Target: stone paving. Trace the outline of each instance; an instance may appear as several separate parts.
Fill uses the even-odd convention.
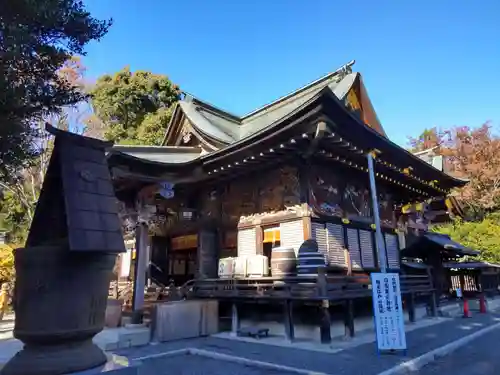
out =
[[[462,374],[473,375],[496,375],[500,373],[500,357],[498,353],[498,344],[500,341],[500,329],[491,332],[459,349],[455,352],[449,355],[438,359],[434,362],[424,367],[417,371],[410,373],[413,375],[458,375]]]
[[[414,358],[459,338],[480,330],[485,327],[500,321],[500,314],[494,313],[485,315],[476,315],[469,319],[449,319],[440,324],[412,331],[407,334],[408,351],[406,356],[402,354],[377,354],[374,343],[363,344],[334,354],[259,344],[255,344],[211,337],[180,341],[124,350],[119,350],[114,352],[130,359],[142,359],[142,365],[137,369],[141,375],[160,374],[156,369],[163,367],[167,368],[176,363],[176,357],[147,359],[148,356],[184,348],[198,348],[213,352],[221,353],[286,366],[332,375],[375,375],[404,361]],[[217,361],[207,361],[197,358],[192,362],[191,357],[189,361],[184,361],[185,370],[187,374],[195,373],[206,374],[198,372],[197,361],[209,363],[213,366],[218,366]],[[246,375],[248,372],[225,372],[229,362],[223,362],[218,373],[222,375],[229,373]],[[217,369],[207,368],[207,375],[216,374]],[[241,366],[241,371],[254,371]],[[263,373],[261,368],[259,373]],[[170,373],[177,374],[175,371]]]
[[[160,358],[153,359],[146,361],[136,369],[117,370],[116,375],[210,375],[291,375],[295,373],[277,370],[266,369],[235,363],[199,356],[191,355],[183,355],[164,359]]]
[[[198,375],[224,375],[228,374],[245,375],[283,375],[298,374],[302,372],[265,368],[249,364],[183,353],[173,356],[165,356],[161,354],[175,350],[190,348],[200,349],[213,353],[269,363],[303,370],[302,375],[311,372],[332,375],[375,375],[404,361],[414,358],[457,339],[478,331],[487,326],[500,322],[500,313],[491,313],[486,315],[475,314],[471,319],[455,318],[441,319],[440,323],[407,332],[408,351],[406,356],[401,353],[397,355],[377,354],[374,342],[362,342],[354,346],[348,346],[334,353],[285,347],[211,337],[192,339],[125,349],[111,350],[113,354],[126,357],[134,367],[110,372],[117,375],[150,375],[155,374]],[[10,339],[13,320],[8,318],[0,324],[0,357],[5,356],[13,344],[21,344],[16,340]]]

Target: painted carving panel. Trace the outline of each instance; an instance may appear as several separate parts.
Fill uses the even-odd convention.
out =
[[[325,168],[314,167],[309,180],[310,203],[315,211],[325,215],[343,217],[344,213],[342,203],[344,184],[338,176]]]
[[[384,186],[377,186],[377,190],[379,203],[379,214],[382,227],[383,226],[391,227],[392,228],[395,224],[393,196],[390,194]]]
[[[372,215],[370,193],[368,182],[364,183],[359,180],[351,180],[346,183],[343,195],[342,206],[346,217],[353,220],[364,221],[372,221]]]
[[[309,179],[310,203],[313,209],[320,214],[346,218],[353,220],[360,221],[372,222],[372,210],[368,176],[364,180],[362,177],[343,170],[334,170],[319,166],[314,166]],[[392,205],[390,196],[383,193],[384,220],[388,222],[392,219]]]

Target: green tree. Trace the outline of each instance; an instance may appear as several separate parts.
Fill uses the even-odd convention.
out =
[[[0,213],[3,219],[3,226],[7,227],[11,243],[23,244],[26,238],[48,165],[53,147],[53,137],[45,131],[45,121],[58,128],[82,134],[96,136],[95,128],[86,123],[81,124],[86,118],[87,112],[81,111],[80,105],[65,106],[59,113],[52,114],[32,125],[37,134],[36,141],[32,146],[36,157],[32,158],[26,165],[16,168],[10,167],[11,173],[7,181],[0,180],[0,189],[3,193],[0,197]],[[84,91],[85,87],[84,75],[85,69],[78,57],[71,57],[58,72],[58,75],[72,86]]]
[[[483,220],[473,222],[469,222],[458,220],[452,223],[435,227],[433,231],[449,235],[453,240],[462,244],[472,249],[480,251],[479,259],[488,262],[500,264],[500,227],[499,214],[495,214],[489,215]]]
[[[171,82],[166,76],[143,71],[132,72],[127,67],[112,75],[105,75],[99,78],[91,91],[91,101],[95,114],[105,124],[105,138],[121,144],[140,144],[159,145],[164,135],[165,130],[171,116],[172,105],[179,100],[180,94],[179,87]]]
[[[80,89],[74,86],[59,73],[60,68],[73,55],[83,55],[85,46],[92,40],[98,40],[104,36],[111,24],[111,20],[101,21],[93,18],[85,8],[82,1],[76,0],[2,0],[0,4],[0,158],[0,179],[5,180],[12,174],[12,170],[26,166],[26,162],[37,153],[32,144],[36,143],[37,129],[31,125],[50,114],[60,112],[62,107],[80,102],[85,96]]]

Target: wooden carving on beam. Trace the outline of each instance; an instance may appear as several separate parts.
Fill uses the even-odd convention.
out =
[[[300,204],[300,184],[298,176],[298,169],[291,167],[282,167],[280,170],[280,183],[279,187],[282,193],[283,207],[292,207]]]
[[[297,213],[300,207],[300,186],[297,169],[289,166],[284,166],[260,174],[258,177],[254,176],[250,177],[246,184],[249,190],[249,186],[253,186],[252,193],[254,193],[252,203],[246,201],[240,211],[241,215],[239,221],[240,223],[252,222],[267,217],[274,217],[278,215],[292,212]],[[250,195],[246,198],[241,200],[250,199]],[[253,202],[257,202],[256,206]]]
[[[259,206],[261,212],[268,212],[279,211],[282,207],[282,193],[280,185],[280,176],[278,171],[272,171],[266,173],[264,178],[261,178],[259,182],[258,192]]]
[[[256,181],[246,177],[229,182],[224,188],[222,200],[222,217],[230,222],[238,222],[240,217],[240,216],[255,213],[256,209]]]

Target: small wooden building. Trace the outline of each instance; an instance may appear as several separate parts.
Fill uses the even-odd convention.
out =
[[[178,285],[192,279],[216,278],[218,274],[218,260],[224,257],[259,254],[269,255],[272,248],[278,245],[292,247],[297,251],[304,240],[316,239],[320,252],[326,253],[330,272],[345,275],[375,271],[380,268],[375,243],[375,224],[368,171],[367,153],[374,156],[376,188],[388,270],[400,271],[400,249],[404,246],[402,232],[424,233],[430,222],[415,211],[402,212],[402,207],[422,204],[446,197],[450,190],[466,183],[446,174],[389,140],[376,116],[360,74],[352,72],[352,62],[302,88],[244,116],[236,116],[187,94],[176,106],[162,146],[114,146],[108,156],[117,196],[122,203],[122,217],[132,230],[139,221],[147,225],[150,250],[150,276],[156,283],[167,285],[173,280]]]

